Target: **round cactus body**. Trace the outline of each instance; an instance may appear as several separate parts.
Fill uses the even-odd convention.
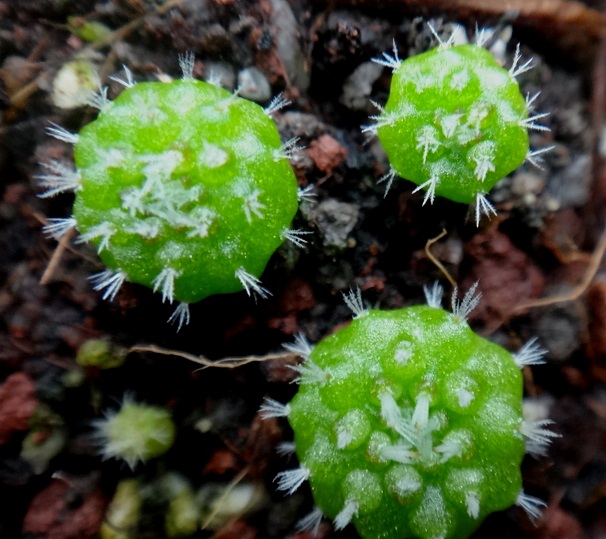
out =
[[[288,407],[287,417],[294,431],[296,451],[301,464],[299,477],[309,479],[316,504],[340,528],[352,521],[363,539],[414,538],[466,538],[489,513],[511,506],[519,499],[521,488],[520,464],[526,449],[522,416],[522,377],[514,355],[473,333],[461,313],[451,313],[435,306],[416,306],[394,311],[371,310],[360,315],[350,325],[317,344],[301,368],[300,390]]]
[[[75,145],[75,161],[81,180],[74,207],[74,219],[83,238],[95,244],[104,263],[127,280],[161,290],[165,298],[188,303],[198,301],[209,295],[243,290],[241,272],[254,279],[261,274],[270,256],[282,242],[297,209],[297,183],[287,158],[283,154],[277,128],[261,107],[211,84],[193,78],[165,83],[139,83],[127,89],[102,109],[97,119],[82,129]]]
[[[528,128],[544,128],[531,123],[535,118],[528,118],[528,105],[515,78],[515,66],[509,71],[500,66],[490,53],[478,45],[461,45],[449,47],[442,46],[402,61],[392,60],[393,74],[388,102],[382,112],[374,129],[387,154],[394,173],[413,182],[426,191],[426,200],[438,195],[457,202],[470,203],[487,193],[496,182],[517,168],[527,157],[529,150]],[[529,68],[526,64],[519,72]]]

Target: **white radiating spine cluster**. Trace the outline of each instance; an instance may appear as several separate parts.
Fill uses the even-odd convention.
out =
[[[390,389],[386,388],[379,395],[378,413],[382,423],[391,431],[390,435],[378,431],[368,436],[366,418],[367,410],[351,410],[335,423],[336,441],[334,451],[343,450],[359,442],[360,428],[366,432],[363,439],[368,441],[367,455],[373,462],[393,464],[382,485],[375,473],[357,470],[347,476],[349,494],[333,521],[336,530],[343,529],[362,510],[367,511],[373,504],[356,495],[357,481],[364,485],[365,495],[376,490],[378,500],[383,490],[405,505],[422,488],[429,503],[434,503],[445,495],[459,497],[469,517],[477,520],[482,512],[482,494],[472,486],[491,479],[470,460],[467,467],[457,469],[465,488],[446,495],[436,486],[425,486],[422,474],[416,471],[417,466],[430,468],[454,459],[458,462],[467,455],[473,455],[473,436],[464,428],[442,431],[447,420],[440,409],[432,410],[433,398],[430,391],[420,390],[413,405],[403,405]],[[336,371],[327,372],[313,362],[313,347],[300,333],[291,344],[284,345],[288,351],[301,357],[304,361],[293,369],[300,375],[295,381],[299,384],[324,384],[331,380]],[[519,437],[525,439],[527,452],[536,455],[544,455],[551,441],[559,435],[548,429],[553,422],[544,419],[536,421],[521,421],[518,428]],[[477,282],[459,299],[457,289],[453,291],[451,302],[454,324],[464,324],[480,299]],[[300,467],[278,473],[276,480],[279,489],[291,494],[313,475],[313,465],[307,466],[303,455],[298,456],[303,459]],[[535,339],[531,339],[511,358],[519,368],[542,363],[546,351],[539,347]],[[259,411],[263,418],[287,418],[292,414],[291,406],[267,397]],[[540,518],[543,501],[520,491],[515,501],[533,520]],[[299,521],[296,529],[316,533],[323,517],[322,509],[315,507],[312,512]],[[356,319],[367,314],[360,292],[352,290],[343,297]],[[428,306],[440,309],[444,292],[439,283],[423,287]],[[474,387],[468,384],[453,390],[461,409],[469,406],[477,396]],[[401,365],[407,361],[411,352],[405,347],[395,351],[395,358]],[[316,456],[331,450],[327,440],[313,452]],[[294,443],[288,442],[286,448],[280,448],[280,454],[289,455],[296,450]]]

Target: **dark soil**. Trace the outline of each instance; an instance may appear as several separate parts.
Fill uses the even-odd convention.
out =
[[[309,538],[310,533],[296,531],[296,522],[312,508],[311,493],[306,486],[290,498],[276,492],[273,477],[294,464],[275,454],[276,445],[293,437],[285,421],[261,421],[257,411],[265,395],[286,403],[296,392],[291,368],[297,360],[281,348],[300,331],[313,343],[351,319],[341,293],[359,286],[368,305],[391,309],[423,302],[422,285],[449,281],[425,251],[427,241],[447,232],[430,250],[464,291],[477,279],[484,298],[470,321],[479,333],[513,351],[534,335],[549,352],[546,365],[525,370],[525,390],[531,410],[554,419],[559,435],[546,458],[525,460],[523,467],[525,490],[549,503],[543,517],[534,527],[518,508],[490,515],[473,537],[596,538],[606,537],[606,274],[596,250],[606,223],[606,40],[605,2],[529,1],[521,2],[466,1],[314,2],[310,0],[181,0],[0,0],[0,500],[0,537],[56,538],[95,537],[119,481],[134,477],[147,487],[147,497],[136,529],[115,537],[161,538],[168,501],[161,495],[161,479],[177,472],[196,490],[237,480],[256,489],[257,503],[241,515],[198,531],[194,537],[236,538]],[[90,107],[60,108],[53,99],[53,82],[60,67],[76,57],[89,59],[114,98],[121,86],[107,78],[128,65],[137,81],[179,76],[178,54],[189,51],[196,55],[195,77],[219,72],[232,90],[241,71],[254,66],[272,90],[260,103],[281,92],[293,102],[275,118],[284,141],[296,135],[306,148],[294,166],[300,186],[315,185],[316,201],[303,203],[293,227],[314,231],[303,250],[285,244],[271,260],[261,280],[274,296],[257,304],[243,293],[209,298],[191,307],[192,324],[178,332],[165,322],[172,310],[155,293],[136,285],[125,285],[113,303],[101,300],[86,277],[103,269],[91,247],[68,240],[60,248],[40,232],[46,218],[69,216],[73,196],[39,199],[40,162],[71,157],[69,147],[45,134],[50,121],[76,132],[95,116]],[[536,109],[552,113],[545,121],[552,131],[532,134],[532,147],[554,146],[540,170],[524,164],[489,194],[500,215],[477,226],[468,207],[441,199],[426,207],[410,182],[398,179],[387,194],[377,180],[389,167],[378,142],[361,135],[360,128],[375,111],[369,99],[385,103],[391,76],[366,64],[397,42],[402,58],[435,46],[426,18],[441,32],[450,32],[460,22],[472,37],[475,23],[513,30],[502,59],[509,65],[518,41],[525,57],[534,57],[535,69],[519,77],[523,92],[541,91]],[[124,463],[100,458],[91,426],[106,410],[116,409],[125,395],[170,409],[178,428],[175,444],[166,455],[130,470]],[[80,367],[75,360],[80,345],[93,338],[106,338],[118,355],[134,345],[153,345],[215,360],[280,353],[281,357],[230,368],[203,368],[181,357],[131,350],[122,366],[104,370]],[[94,20],[115,33],[87,43],[74,28]],[[24,447],[39,447],[50,438],[59,440],[48,462],[25,458]],[[319,537],[358,537],[353,527],[335,533],[328,522],[319,529]],[[350,76],[362,65],[369,68],[362,85],[350,85]],[[551,302],[532,304],[538,298],[556,298]]]

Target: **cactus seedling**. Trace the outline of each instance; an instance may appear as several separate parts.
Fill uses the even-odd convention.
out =
[[[439,286],[426,290],[429,304],[391,311],[365,310],[359,295],[352,294],[346,299],[356,314],[352,323],[311,348],[302,338],[289,348],[307,359],[298,369],[300,389],[293,401],[285,405],[268,398],[261,410],[264,417],[287,417],[294,431],[294,445],[301,467],[278,474],[278,488],[291,493],[308,479],[317,507],[300,525],[314,529],[324,514],[332,519],[337,530],[352,522],[364,539],[394,538],[466,538],[489,513],[517,504],[525,508],[532,517],[538,517],[541,501],[522,492],[520,465],[525,451],[541,454],[554,434],[546,428],[550,421],[527,422],[522,419],[522,379],[520,366],[540,363],[543,351],[532,341],[515,355],[475,334],[465,320],[480,298],[471,289],[460,302],[453,293],[452,313],[440,308],[442,292]]]
[[[106,414],[106,418],[96,421],[96,437],[99,442],[100,449],[104,458],[117,458],[125,461],[132,470],[139,462],[160,456],[167,452],[173,444],[176,432],[175,425],[169,411],[160,407],[135,402],[130,397],[126,397],[119,411]]]
[[[478,44],[452,46],[450,42],[441,42],[437,48],[401,61],[394,43],[393,55],[385,54],[377,62],[393,69],[393,74],[388,101],[374,118],[377,122],[362,129],[377,135],[388,156],[391,169],[383,178],[390,185],[396,174],[418,185],[415,191],[425,190],[424,204],[438,195],[460,203],[476,203],[476,225],[482,214],[497,214],[485,196],[496,182],[514,170],[526,160],[538,166],[540,156],[551,148],[529,151],[528,129],[548,131],[547,127],[536,122],[548,114],[529,115],[534,98],[522,97],[516,77],[531,68],[531,60],[520,65],[521,57],[518,46],[512,67],[508,70],[501,67],[492,55],[482,47],[480,36]]]
[[[295,148],[295,140],[282,145],[276,126],[269,116],[287,102],[277,97],[266,110],[211,83],[192,79],[193,57],[187,56],[180,60],[185,78],[171,82],[133,83],[130,71],[122,82],[127,88],[112,102],[107,99],[105,90],[92,101],[100,110],[98,118],[75,135],[57,126],[48,129],[51,135],[74,145],[75,171],[58,162],[47,164],[50,173],[41,177],[47,196],[72,189],[76,195],[72,218],[51,220],[45,231],[56,239],[73,227],[80,232],[80,241],[92,242],[108,269],[92,278],[95,289],[103,291],[103,297],[113,299],[124,281],[137,282],[161,292],[163,301],[180,302],[172,318],[180,325],[189,321],[188,305],[212,294],[242,291],[264,297],[270,293],[260,285],[259,277],[272,254],[286,237],[296,244],[304,243],[303,232],[288,228],[297,209],[297,182],[288,160]]]

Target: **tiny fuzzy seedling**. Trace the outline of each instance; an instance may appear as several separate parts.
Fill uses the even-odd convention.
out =
[[[427,304],[390,311],[365,309],[359,291],[344,296],[354,315],[352,323],[312,347],[301,335],[287,349],[305,358],[297,368],[299,391],[288,405],[268,398],[259,411],[263,417],[287,418],[294,432],[294,443],[287,448],[295,451],[301,466],[277,474],[277,487],[290,495],[309,480],[316,508],[300,522],[300,529],[314,531],[324,516],[331,518],[337,530],[352,523],[362,538],[461,539],[469,536],[488,514],[516,504],[526,510],[531,519],[539,518],[542,501],[523,492],[520,466],[525,452],[542,455],[556,434],[549,430],[550,421],[524,421],[522,414],[523,379],[520,368],[541,363],[544,352],[533,339],[515,355],[474,333],[465,320],[481,298],[474,285],[460,300],[456,289],[451,300],[451,313],[441,308],[443,289],[438,285],[425,289]]]
[[[137,464],[162,455],[168,451],[173,444],[176,433],[176,428],[169,410],[160,407],[136,402],[130,397],[125,397],[118,411],[107,412],[105,418],[95,421],[95,438],[98,443],[101,455],[106,459],[115,458],[125,461],[132,470]]]
[[[511,69],[504,69],[482,45],[483,33],[479,31],[477,43],[453,46],[451,42],[441,42],[437,48],[401,61],[394,42],[393,54],[385,54],[375,62],[392,69],[393,73],[388,101],[384,107],[376,104],[380,111],[373,124],[364,127],[362,131],[376,134],[389,158],[390,170],[380,179],[387,182],[387,191],[397,175],[418,185],[414,192],[425,191],[423,203],[434,201],[436,195],[458,202],[475,205],[475,219],[478,226],[482,215],[496,215],[496,211],[485,196],[495,183],[514,170],[526,160],[539,167],[541,156],[552,147],[530,152],[528,130],[550,131],[548,127],[538,122],[549,114],[532,114],[532,102],[536,97],[524,98],[515,77],[531,69],[531,60],[522,63],[518,45]]]
[[[54,124],[47,131],[56,138],[74,146],[75,171],[65,163],[54,161],[44,164],[47,173],[39,177],[46,197],[69,191],[75,192],[73,216],[63,219],[51,219],[45,230],[47,235],[58,238],[74,227],[80,232],[78,241],[92,243],[107,268],[91,278],[95,290],[101,291],[104,299],[114,299],[124,281],[142,284],[160,292],[163,302],[179,302],[170,320],[181,326],[189,321],[189,305],[210,295],[245,290],[248,295],[266,297],[271,293],[261,285],[259,278],[272,254],[287,239],[300,246],[306,242],[302,231],[289,229],[299,203],[297,182],[289,162],[297,148],[295,140],[283,144],[271,115],[289,102],[279,96],[265,109],[222,88],[193,78],[193,56],[187,55],[180,59],[184,78],[170,82],[135,83],[128,69],[124,78],[114,78],[126,87],[114,101],[109,101],[105,88],[89,102],[99,109],[98,117],[75,135]]]

